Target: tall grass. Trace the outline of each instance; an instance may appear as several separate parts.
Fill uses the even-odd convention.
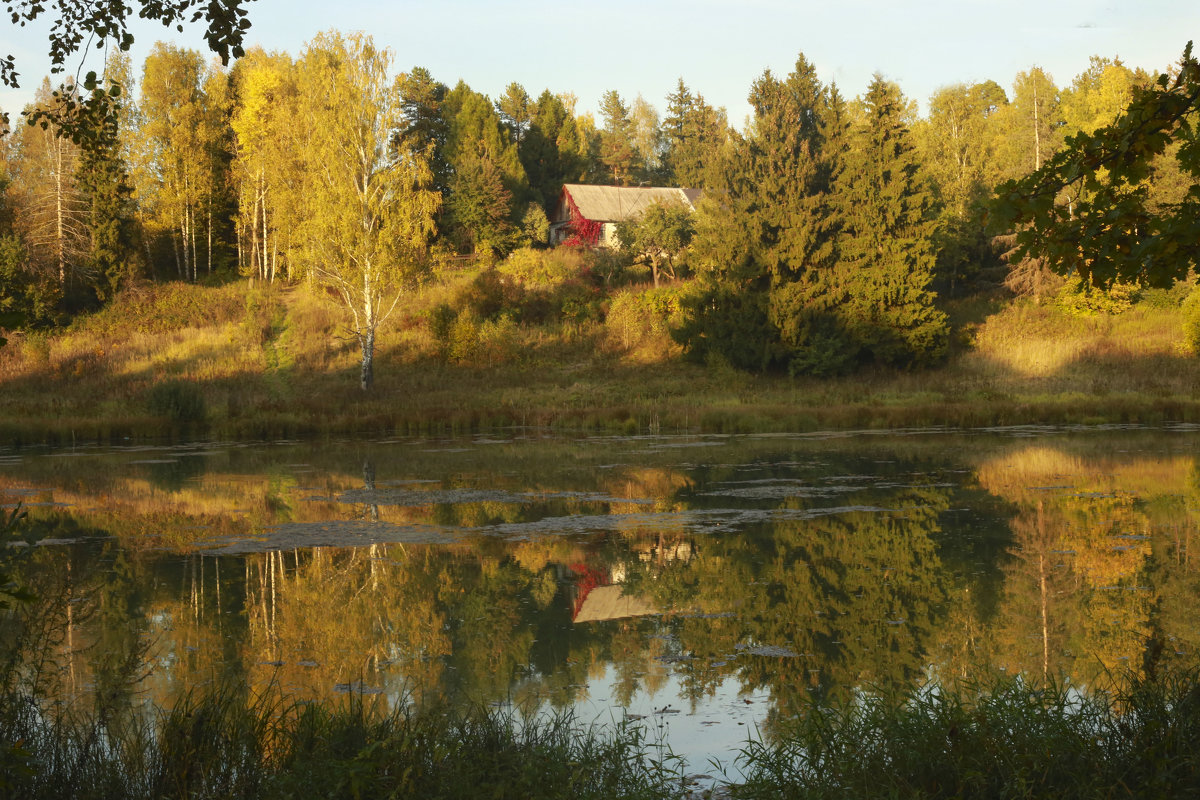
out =
[[[1065,685],[1033,686],[1011,677],[983,686],[966,686],[951,690],[926,690],[891,698],[865,694],[836,707],[811,706],[807,714],[786,724],[774,742],[751,741],[738,756],[745,780],[732,791],[735,798],[1019,798],[1187,798],[1200,796],[1200,689],[1197,671],[1187,671],[1133,680],[1119,694],[1085,694]]]
[[[255,697],[228,688],[184,696],[171,710],[147,715],[127,715],[123,719],[48,717],[29,702],[6,704],[0,723],[3,742],[21,742],[21,751],[0,765],[0,793],[14,799],[80,800],[186,798],[477,798],[666,798],[679,796],[680,777],[646,741],[642,729],[625,723],[603,732],[565,714],[530,719],[498,709],[459,711],[435,708],[418,711],[403,704],[390,711],[370,697],[354,694],[339,704],[304,704],[291,701],[277,691]]]

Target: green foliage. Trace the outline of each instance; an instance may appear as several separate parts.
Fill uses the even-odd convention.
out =
[[[51,324],[59,321],[58,307],[61,296],[61,292],[55,281],[31,268],[28,253],[19,237],[13,234],[0,235],[0,325],[13,328]]]
[[[933,306],[934,295],[928,290],[933,267],[931,202],[919,170],[905,121],[906,105],[897,88],[877,76],[866,96],[857,122],[849,127],[840,95],[821,86],[803,55],[786,82],[764,73],[750,95],[757,111],[752,134],[725,167],[725,190],[702,208],[694,247],[702,288],[689,304],[679,336],[688,353],[705,361],[715,353],[734,366],[751,369],[786,368],[793,374],[834,375],[870,362],[905,367],[932,364],[944,354],[948,336],[945,316]]]
[[[535,202],[530,202],[521,221],[521,237],[526,247],[530,245],[544,245],[548,242],[549,236],[550,223],[542,206]]]
[[[526,247],[516,250],[506,259],[498,265],[497,270],[503,274],[510,275],[522,283],[527,285],[556,283],[577,278],[585,272],[589,263],[588,254],[579,249],[563,247],[541,250]]]
[[[685,355],[691,360],[701,363],[708,363],[717,360],[743,370],[764,371],[780,361],[779,329],[769,320],[766,299],[760,293],[740,292],[728,285],[716,283],[704,287],[684,300],[684,321],[672,334],[685,349]]]
[[[1190,293],[1182,304],[1182,310],[1184,322],[1184,334],[1185,342],[1193,354],[1200,355],[1200,287],[1192,289]]]
[[[207,414],[206,403],[200,390],[193,382],[180,380],[169,380],[152,385],[148,395],[147,406],[150,413],[156,416],[164,418],[175,424],[190,425],[204,423]]]
[[[612,296],[605,318],[605,326],[612,338],[623,348],[631,351],[647,345],[661,347],[662,343],[670,341],[672,331],[683,323],[683,310],[687,292],[683,288],[672,286],[639,291],[633,290],[619,291]]]
[[[196,0],[140,0],[135,4],[116,2],[89,4],[81,8],[57,3],[50,5],[56,17],[49,38],[49,54],[54,74],[63,72],[67,63],[82,47],[104,46],[110,42],[127,52],[135,41],[128,24],[136,9],[138,17],[181,29],[184,23],[205,22],[204,38],[209,47],[225,63],[244,54],[242,43],[249,24],[245,7],[251,0],[212,0],[196,11]],[[95,72],[88,72],[82,84],[88,95],[82,101],[76,92],[63,85],[57,93],[65,102],[32,119],[43,125],[53,124],[86,148],[101,127],[116,126],[117,118],[112,101],[120,95],[120,87],[113,84],[102,88]],[[36,0],[18,0],[7,8],[13,24],[22,26],[41,17],[47,9],[47,4]],[[14,88],[18,86],[15,61],[10,55],[0,58],[0,84]],[[7,123],[8,116],[0,113],[0,122]]]
[[[1106,288],[1098,288],[1077,279],[1063,286],[1053,299],[1055,305],[1070,314],[1077,316],[1112,315],[1122,313],[1130,309],[1140,296],[1140,290],[1137,285],[1115,282]]]
[[[178,281],[159,284],[144,283],[132,285],[118,293],[105,308],[94,314],[78,318],[71,329],[100,336],[127,335],[131,332],[155,334],[211,325],[242,318],[246,311],[246,304],[233,286],[214,289]]]
[[[660,270],[664,269],[672,279],[678,278],[677,267],[682,263],[686,249],[690,244],[695,234],[695,229],[692,212],[681,204],[654,203],[636,220],[623,221],[617,225],[617,234],[623,250],[638,260],[648,262],[651,268],[654,284],[658,286]]]
[[[1133,99],[1115,122],[1069,138],[1064,149],[1032,175],[999,188],[995,212],[1002,227],[1018,231],[1019,256],[1043,257],[1056,271],[1071,273],[1099,288],[1117,281],[1167,287],[1197,264],[1196,242],[1200,240],[1200,144],[1194,129],[1200,108],[1200,67],[1188,42],[1175,77],[1162,75],[1150,88],[1135,90]],[[1152,203],[1147,184],[1158,158],[1177,142],[1176,159],[1181,172],[1192,176],[1192,188],[1176,203]]]
[[[1138,302],[1151,308],[1160,309],[1179,309],[1195,288],[1195,283],[1188,281],[1177,281],[1170,289],[1158,288],[1148,288],[1140,290]]]
[[[478,274],[471,283],[457,294],[454,303],[456,308],[467,310],[477,317],[484,320],[493,319],[503,314],[519,313],[525,300],[526,293],[522,284],[511,277],[494,269],[486,269]]]
[[[5,731],[23,743],[26,751],[5,761],[0,777],[7,796],[29,800],[147,800],[164,797],[219,797],[234,800],[272,800],[308,796],[335,798],[417,797],[448,800],[477,795],[483,786],[495,797],[653,800],[678,797],[679,774],[638,726],[624,722],[605,734],[567,714],[528,718],[503,710],[416,709],[403,701],[390,711],[357,694],[339,705],[290,702],[275,688],[255,697],[227,682],[204,693],[192,692],[157,714],[112,724],[100,715],[72,720],[61,713],[31,713],[27,699],[6,696],[2,722]]]
[[[667,116],[663,122],[664,147],[663,168],[668,186],[703,188],[706,184],[706,173],[728,135],[728,124],[723,109],[715,109],[699,95],[694,95],[680,77],[676,90],[667,96]]]

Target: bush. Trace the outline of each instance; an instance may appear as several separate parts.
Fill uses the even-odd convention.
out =
[[[1078,316],[1091,316],[1099,314],[1119,314],[1130,309],[1138,298],[1140,289],[1136,284],[1114,282],[1108,289],[1100,289],[1076,280],[1063,286],[1055,296],[1054,304],[1067,313]]]
[[[495,319],[503,314],[518,315],[525,299],[525,289],[519,281],[494,269],[486,269],[478,274],[475,279],[455,297],[455,307],[460,310],[468,310],[477,317],[483,320]]]
[[[496,268],[501,273],[527,285],[552,284],[577,278],[589,269],[589,258],[585,251],[575,248],[560,247],[548,250],[522,248],[515,251]]]
[[[661,352],[667,350],[672,344],[670,337],[671,329],[682,324],[682,308],[684,292],[681,288],[672,286],[639,292],[630,290],[620,291],[613,296],[605,320],[605,325],[610,341],[615,345],[628,351],[649,347]]]
[[[1200,286],[1193,288],[1182,305],[1184,334],[1185,342],[1193,354],[1200,355]]]
[[[1139,302],[1151,308],[1166,309],[1179,309],[1195,288],[1195,284],[1184,281],[1176,281],[1170,289],[1158,288],[1150,288],[1142,290],[1140,294]]]

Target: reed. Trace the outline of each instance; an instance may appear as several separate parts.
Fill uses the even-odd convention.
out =
[[[1087,694],[1065,684],[1033,685],[1018,678],[998,678],[989,683],[946,689],[929,688],[896,697],[865,694],[834,708],[814,705],[804,715],[785,724],[776,741],[750,741],[738,758],[745,780],[732,789],[734,798],[1063,798],[1193,798],[1200,790],[1200,754],[1193,744],[1200,731],[1200,686],[1196,670],[1182,670],[1129,680],[1120,692]]]

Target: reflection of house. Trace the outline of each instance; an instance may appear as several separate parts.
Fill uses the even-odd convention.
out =
[[[660,614],[659,609],[639,596],[625,594],[621,584],[593,587],[582,599],[573,621],[579,623],[645,616]]]
[[[610,620],[659,614],[660,610],[648,601],[636,595],[626,594],[620,583],[625,577],[625,566],[620,564],[611,569],[595,568],[581,563],[570,566],[570,571],[575,574],[574,597],[572,604],[572,619],[576,623]]]
[[[616,224],[623,221],[637,219],[654,203],[679,204],[693,211],[701,195],[700,189],[657,187],[627,187],[565,184],[551,218],[550,245],[569,244],[611,247],[617,247]]]

